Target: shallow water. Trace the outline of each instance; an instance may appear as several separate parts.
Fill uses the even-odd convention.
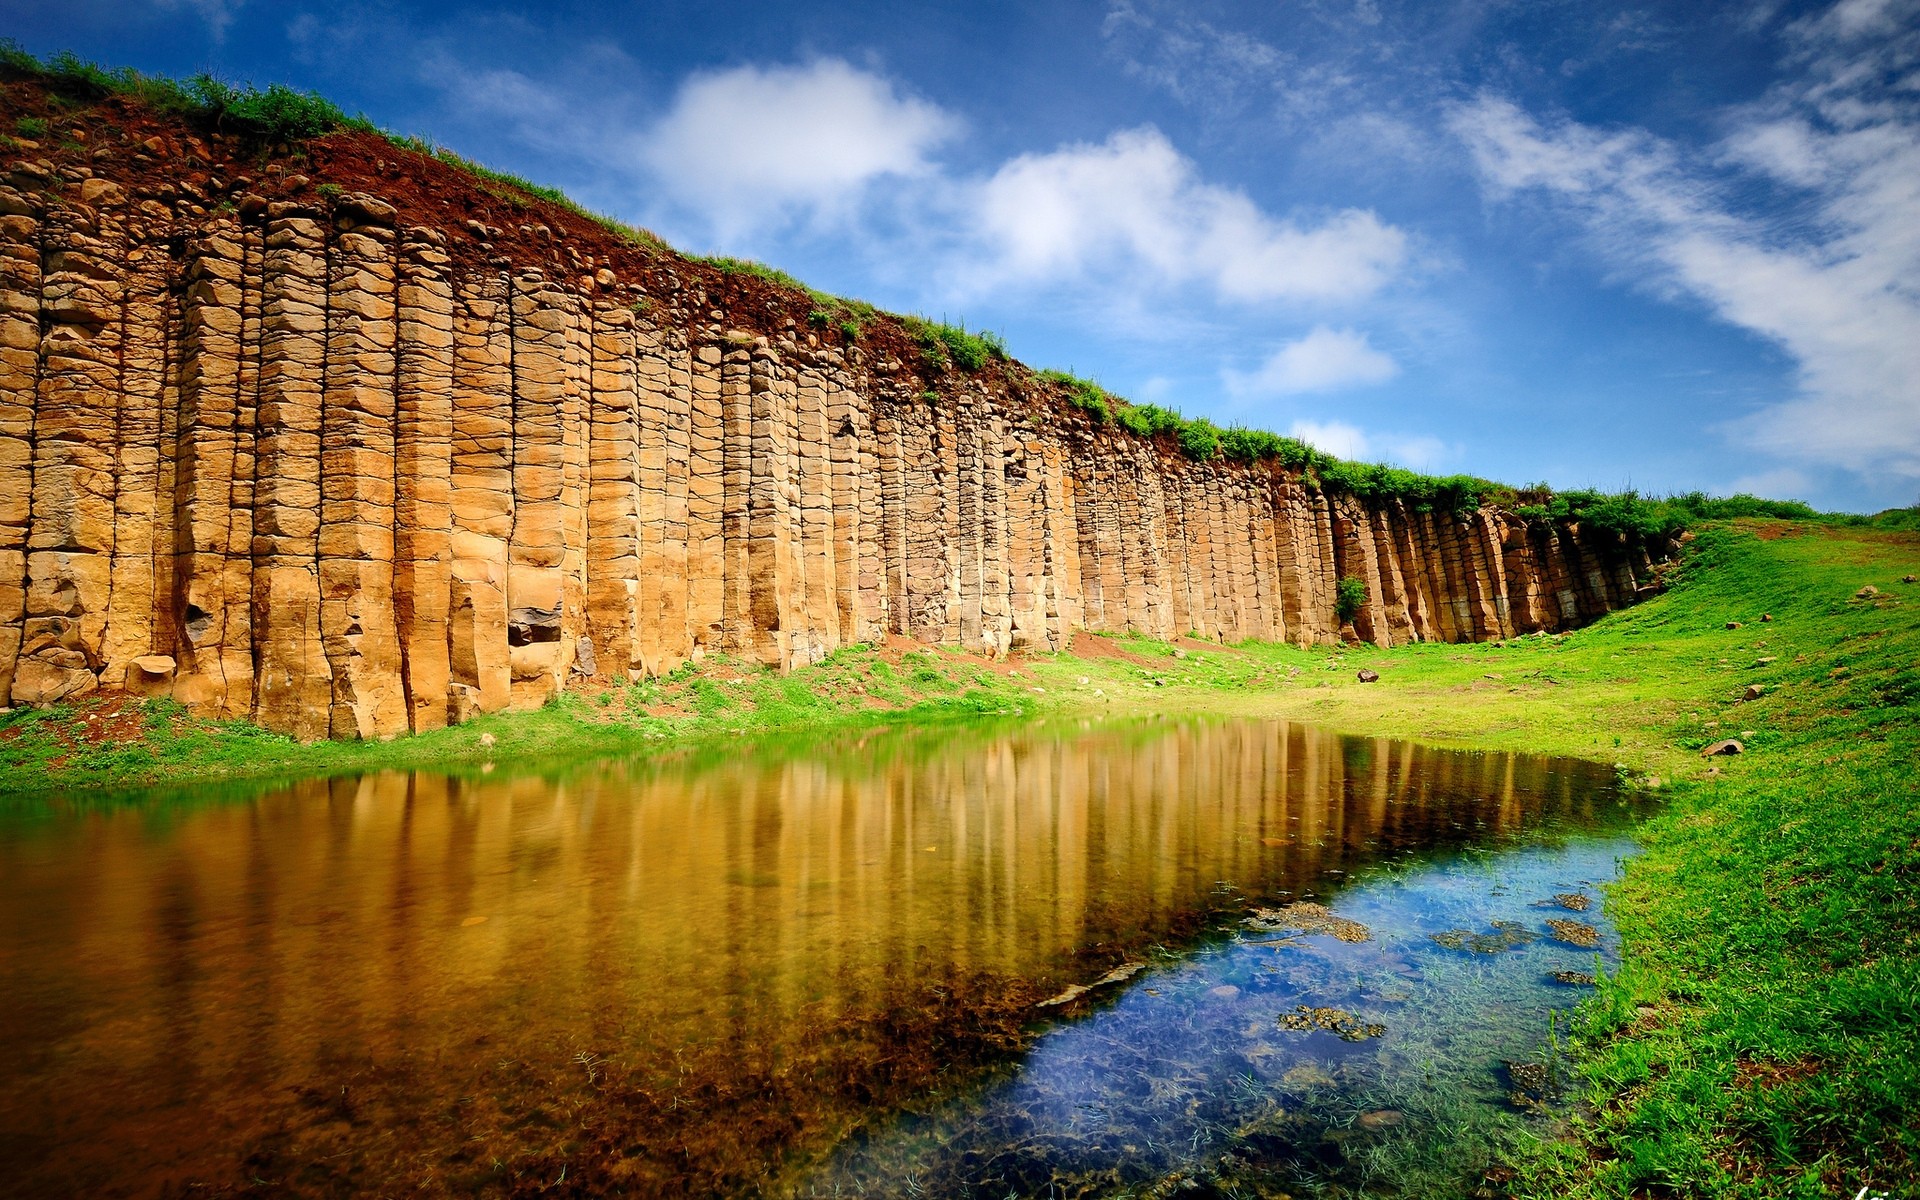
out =
[[[884,733],[802,748],[758,746],[692,757],[465,776],[389,773],[210,799],[162,795],[10,811],[0,821],[0,1177],[23,1195],[288,1194],[1095,1195],[1196,1183],[1251,1196],[1383,1184],[1437,1134],[1532,1099],[1501,1062],[1547,1063],[1548,1015],[1582,994],[1550,979],[1612,952],[1593,884],[1612,875],[1634,813],[1606,767],[1521,756],[1445,752],[1274,722],[1193,721]],[[1596,949],[1551,940],[1548,917],[1595,924]],[[1303,898],[1366,927],[1302,932]],[[1585,913],[1544,906],[1557,893],[1594,897]],[[1340,1014],[1328,1033],[1301,1006]],[[1115,981],[1045,1005],[1112,972]]]

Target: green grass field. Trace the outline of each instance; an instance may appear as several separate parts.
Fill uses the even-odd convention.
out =
[[[415,767],[477,772],[487,763],[723,745],[738,737],[823,733],[856,725],[1075,712],[1206,712],[1293,717],[1345,730],[1449,745],[1557,753],[1616,762],[1668,799],[1608,902],[1625,944],[1624,966],[1584,1008],[1576,1027],[1581,1102],[1568,1137],[1510,1140],[1508,1189],[1522,1197],[1789,1197],[1920,1196],[1920,781],[1920,586],[1901,579],[1920,570],[1920,535],[1801,522],[1740,522],[1701,529],[1667,594],[1573,634],[1490,644],[1315,650],[1256,644],[1206,649],[1121,637],[1093,643],[1100,652],[994,664],[954,651],[855,647],[786,677],[715,659],[661,680],[564,698],[549,707],[383,744],[300,745],[243,724],[196,721],[170,705],[109,700],[0,717],[0,792],[16,810],[49,803],[49,787],[103,797],[122,787]],[[1746,754],[1703,760],[1698,750],[1725,736],[1743,741]],[[1355,680],[1362,665],[1380,672],[1375,684]]]

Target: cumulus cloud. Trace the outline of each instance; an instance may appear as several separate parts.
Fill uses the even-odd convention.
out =
[[[1257,371],[1243,373],[1229,370],[1225,376],[1228,390],[1238,396],[1265,396],[1327,391],[1385,382],[1398,375],[1399,367],[1391,357],[1372,347],[1365,333],[1319,325],[1300,339],[1287,343],[1274,352]]]
[[[959,121],[932,103],[900,93],[890,81],[833,58],[805,64],[767,67],[748,66],[694,75],[681,86],[669,111],[641,140],[637,157],[678,202],[703,213],[722,234],[735,233],[772,221],[843,214],[876,178],[922,174],[932,169],[927,154],[959,131]]]
[[[215,42],[223,41],[228,28],[237,14],[238,10],[244,6],[245,0],[158,0],[159,8],[169,12],[190,11],[198,15],[206,24]]]
[[[1722,430],[1749,448],[1806,465],[1920,478],[1920,220],[1920,94],[1899,84],[1920,62],[1920,6],[1914,0],[1849,0],[1792,27],[1793,60],[1805,70],[1762,102],[1733,113],[1730,132],[1705,165],[1643,129],[1601,130],[1568,121],[1542,121],[1501,97],[1485,96],[1453,110],[1448,125],[1468,147],[1490,194],[1543,193],[1578,217],[1601,252],[1665,292],[1692,297],[1723,319],[1775,342],[1797,363],[1798,395],[1729,423]],[[1743,210],[1740,190],[1759,182],[1799,190],[1804,206],[1787,219],[1766,219]]]
[[[1100,144],[1077,144],[1009,160],[979,187],[975,203],[973,236],[982,249],[973,283],[988,284],[1069,278],[1091,271],[1133,273],[1144,269],[1165,283],[1203,283],[1230,301],[1358,300],[1383,288],[1407,259],[1407,235],[1366,210],[1348,209],[1310,227],[1268,216],[1244,192],[1203,181],[1196,167],[1155,128],[1118,132]]]
[[[1382,460],[1418,470],[1431,469],[1452,456],[1455,450],[1439,439],[1428,436],[1413,436],[1394,434],[1370,434],[1351,424],[1338,421],[1319,422],[1302,419],[1293,421],[1289,430],[1291,436],[1337,457],[1361,461]]]

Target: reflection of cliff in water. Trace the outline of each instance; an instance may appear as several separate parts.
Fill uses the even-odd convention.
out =
[[[0,1024],[0,1166],[41,1194],[266,1179],[284,1191],[506,1189],[540,1183],[692,1193],[757,1190],[754,1182],[1023,1044],[1033,1002],[1111,967],[1127,950],[1187,937],[1248,898],[1331,890],[1347,870],[1397,853],[1602,822],[1616,809],[1606,768],[1513,756],[1447,752],[1272,723],[1198,723],[937,740],[888,734],[815,754],[581,769],[565,777],[389,775],[297,784],[244,803],[197,809],[131,808],[0,831],[0,960],[8,964],[10,1000]]]

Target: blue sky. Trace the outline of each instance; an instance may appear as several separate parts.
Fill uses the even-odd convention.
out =
[[[1306,437],[1337,453],[1522,482],[1772,494],[1862,511],[1920,499],[1920,0],[1614,5],[1586,0],[1301,0],[995,4],[835,3],[308,3],[292,0],[0,0],[0,29],[39,54],[66,48],[105,63],[315,89],[387,127],[428,137],[654,230],[684,249],[760,258],[825,289],[1001,332],[1024,361],[1073,369],[1133,398]]]

